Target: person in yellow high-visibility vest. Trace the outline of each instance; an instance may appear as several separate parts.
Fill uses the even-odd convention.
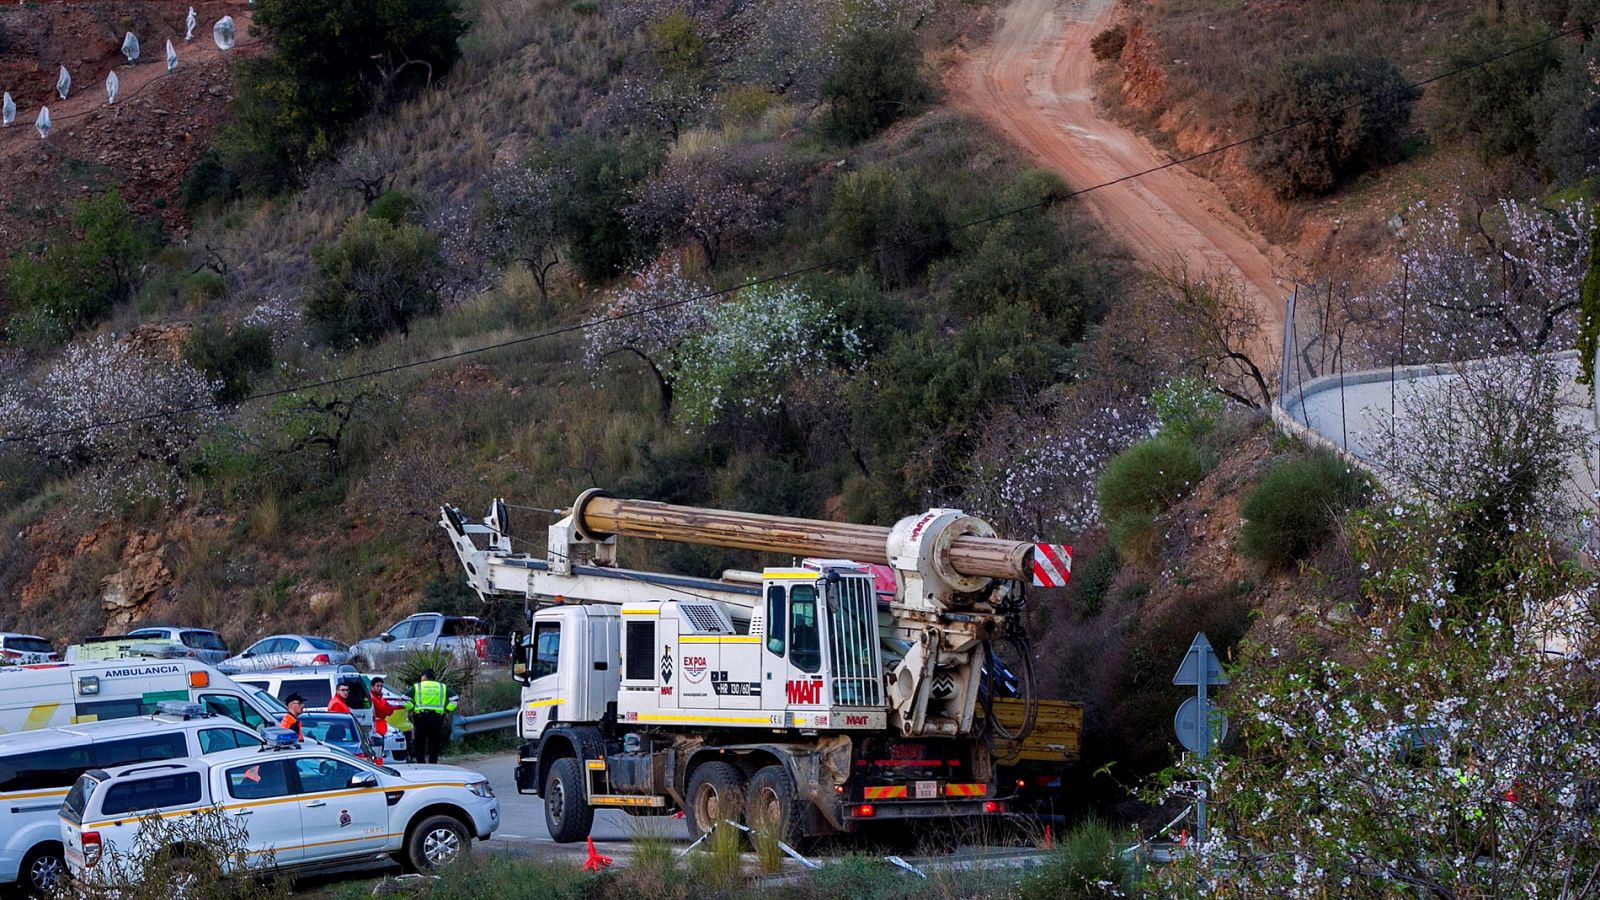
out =
[[[457,705],[445,685],[435,679],[435,672],[425,669],[420,680],[412,686],[411,692],[414,744],[411,755],[413,762],[437,763],[445,736],[446,714],[454,712]]]

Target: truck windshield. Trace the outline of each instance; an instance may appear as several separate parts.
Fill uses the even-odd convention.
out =
[[[881,704],[881,677],[879,673],[875,651],[878,643],[875,598],[870,580],[862,577],[846,577],[828,584],[829,659],[834,704],[850,706],[872,706]]]

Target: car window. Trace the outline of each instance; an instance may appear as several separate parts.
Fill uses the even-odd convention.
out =
[[[61,816],[76,824],[80,824],[89,799],[100,782],[86,773],[74,783],[64,801]]]
[[[299,694],[303,699],[307,707],[314,708],[326,707],[331,699],[332,691],[329,678],[324,677],[311,679],[282,679],[276,692],[278,698],[286,702],[288,697],[293,694]]]
[[[303,723],[303,731],[306,737],[327,743],[349,743],[358,742],[359,738],[354,719],[347,717],[320,717]]]
[[[257,729],[269,723],[253,709],[236,696],[228,695],[208,694],[201,696],[200,700],[211,713],[224,716],[252,729]]]
[[[22,637],[14,636],[5,638],[4,645],[6,649],[22,652],[39,653],[53,653],[53,648],[48,641],[35,637]]]
[[[43,790],[69,787],[86,770],[92,766],[88,747],[64,747],[50,750],[0,757],[0,792]]]
[[[195,649],[226,652],[227,648],[220,636],[213,632],[207,631],[186,631],[181,634],[180,639],[185,646]]]
[[[168,638],[168,630],[160,628],[150,628],[148,629],[141,629],[128,632],[128,637],[141,637],[164,638]]]
[[[150,693],[137,697],[91,702],[78,702],[75,707],[75,720],[78,724],[155,714],[159,702],[173,700],[188,702],[189,696],[186,691]]]
[[[473,618],[452,618],[443,620],[442,636],[473,636],[482,633],[482,628],[480,620]]]
[[[258,690],[265,690],[269,688],[271,682],[264,680],[260,680],[235,678],[236,683],[246,687]]]
[[[107,789],[100,811],[103,816],[113,816],[135,811],[196,805],[201,801],[201,776],[195,772],[184,772],[163,776],[118,782]]]
[[[348,685],[351,690],[346,704],[353,710],[363,710],[369,708],[370,704],[368,685],[363,677],[355,675],[339,676],[338,683]]]
[[[296,759],[295,764],[300,783],[300,793],[317,793],[348,789],[352,777],[363,772],[359,767],[333,758],[319,756]]]
[[[155,761],[187,757],[189,753],[184,736],[180,731],[171,733],[102,742],[93,745],[91,753],[95,767],[108,768],[140,762]]]
[[[348,649],[348,646],[337,641],[331,639],[316,637],[311,637],[304,640],[313,648],[319,650],[324,650],[343,651]]]
[[[201,754],[210,753],[246,747],[261,746],[263,742],[254,735],[234,728],[221,727],[202,729],[197,733]]]
[[[397,624],[387,632],[398,640],[412,638],[417,621],[407,619]]]
[[[266,639],[255,643],[248,648],[244,653],[255,655],[263,655],[272,652],[277,643],[276,639]]]
[[[532,670],[528,673],[528,678],[538,678],[555,674],[558,668],[560,648],[560,623],[550,623],[542,622],[535,625],[535,651]]]
[[[231,768],[226,771],[226,779],[230,796],[241,800],[263,799],[286,796],[290,793],[288,777],[288,760],[267,760]]]

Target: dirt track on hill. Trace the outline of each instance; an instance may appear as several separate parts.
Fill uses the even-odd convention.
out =
[[[1114,0],[1014,0],[1002,13],[989,45],[966,56],[951,75],[954,105],[984,119],[1044,165],[1059,173],[1073,189],[1082,189],[1165,164],[1171,160],[1127,128],[1103,117],[1095,103],[1092,79],[1096,64],[1088,45],[1093,37],[1113,22]],[[1146,265],[1169,265],[1185,259],[1191,268],[1232,273],[1241,279],[1260,304],[1267,338],[1275,348],[1282,330],[1283,298],[1289,287],[1283,258],[1232,211],[1214,184],[1177,166],[1094,191],[1081,198],[1110,234]]]

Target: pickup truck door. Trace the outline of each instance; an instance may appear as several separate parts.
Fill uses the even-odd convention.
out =
[[[293,761],[298,787],[297,799],[304,830],[305,860],[311,861],[383,850],[388,840],[388,806],[377,775],[366,769],[329,755],[297,757]]]
[[[225,768],[216,794],[227,798],[223,806],[223,813],[246,829],[252,866],[269,865],[282,866],[299,864],[305,856],[300,804],[285,801],[293,792],[291,759],[263,759]]]
[[[422,616],[414,620],[414,636],[412,641],[413,649],[422,650],[433,650],[442,634],[443,616]]]

